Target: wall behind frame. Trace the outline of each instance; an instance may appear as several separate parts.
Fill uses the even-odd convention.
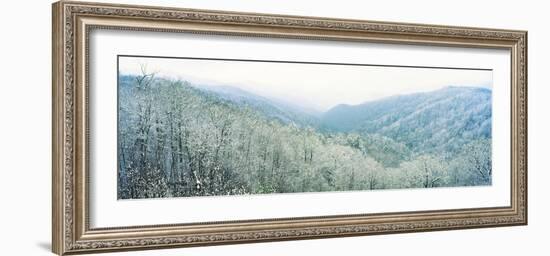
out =
[[[544,24],[550,22],[549,16],[545,14],[544,1],[524,1],[518,2],[466,0],[451,2],[420,0],[416,1],[360,1],[342,0],[338,1],[288,0],[239,1],[235,0],[221,1],[209,0],[197,1],[95,0],[101,2],[153,5],[222,10],[318,16],[375,20],[528,30],[529,66],[529,226],[375,236],[238,245],[119,253],[109,255],[331,255],[339,254],[354,255],[376,254],[386,255],[466,255],[471,253],[497,255],[525,254],[536,255],[548,251],[543,245],[550,222],[550,209],[546,196],[550,194],[550,173],[547,169],[546,153],[550,139],[550,120],[545,110],[550,108],[550,80],[546,73],[547,67],[546,58],[550,57],[550,37]],[[0,255],[50,255],[51,187],[51,82],[51,1],[35,0],[31,1],[12,1],[4,3],[4,13],[0,16],[2,37],[0,51],[1,72],[0,113],[0,191],[4,211],[0,214],[0,237],[4,240]]]

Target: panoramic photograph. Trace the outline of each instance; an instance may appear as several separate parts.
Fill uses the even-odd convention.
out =
[[[130,56],[118,56],[117,199],[130,199],[245,195],[397,189],[428,189],[444,187],[487,186],[492,185],[492,71],[486,69],[371,65],[365,64],[193,58]]]

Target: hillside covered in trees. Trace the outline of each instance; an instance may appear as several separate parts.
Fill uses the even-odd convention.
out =
[[[225,195],[362,190],[491,185],[491,93],[489,89],[465,87],[448,87],[435,91],[390,97],[353,106],[339,105],[323,113],[315,113],[231,87],[195,85],[185,81],[160,78],[145,73],[141,75],[119,75],[118,152],[118,199]]]

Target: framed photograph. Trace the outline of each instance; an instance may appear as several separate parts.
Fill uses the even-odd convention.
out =
[[[490,227],[527,224],[527,31],[520,31],[291,16],[61,1],[53,4],[53,252],[60,254],[191,246]]]

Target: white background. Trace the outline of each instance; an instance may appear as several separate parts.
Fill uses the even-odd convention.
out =
[[[373,254],[406,255],[466,255],[471,254],[510,255],[546,255],[549,251],[543,242],[548,240],[550,208],[547,197],[550,193],[550,186],[546,185],[550,179],[546,158],[550,126],[547,110],[550,106],[548,99],[550,95],[546,59],[550,57],[550,37],[544,24],[550,22],[543,1],[472,1],[466,0],[453,2],[433,1],[304,1],[269,0],[257,1],[204,1],[155,1],[154,4],[198,8],[352,18],[390,21],[523,29],[529,30],[529,226],[360,237],[194,248],[124,253],[119,255],[332,255],[336,254],[357,255]],[[2,210],[0,214],[0,234],[2,241],[0,255],[50,255],[51,159],[51,84],[50,1],[13,1],[3,6],[1,48],[2,78],[0,98],[0,114],[2,121],[0,128],[0,194],[2,198]],[[123,1],[119,2],[147,4],[151,1]]]

